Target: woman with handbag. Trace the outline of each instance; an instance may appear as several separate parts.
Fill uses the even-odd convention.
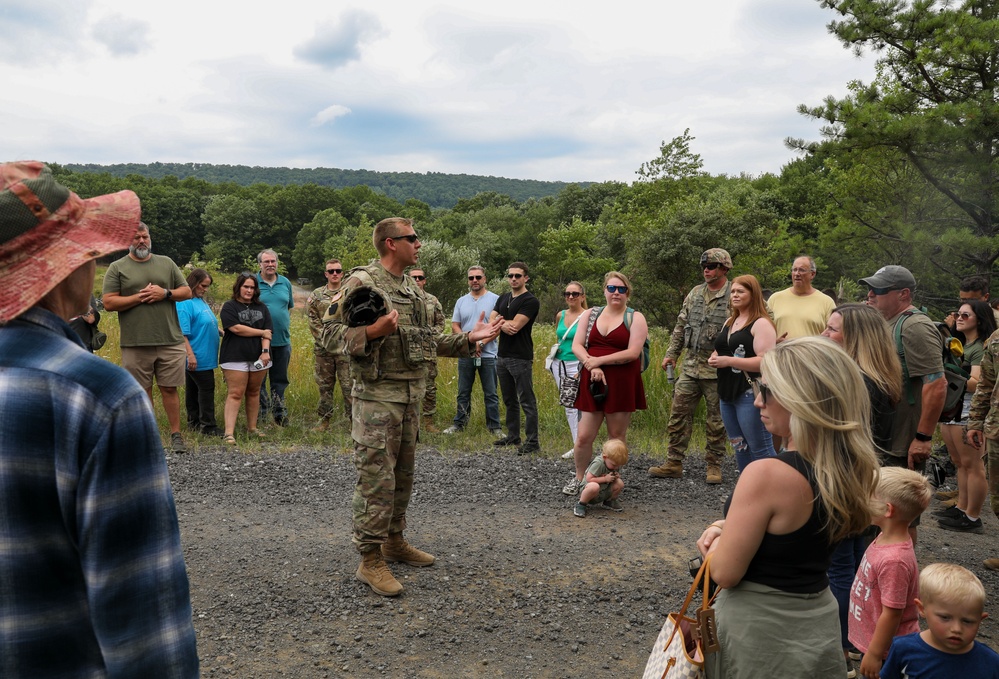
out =
[[[574,449],[575,474],[562,490],[566,495],[577,495],[585,484],[583,476],[593,457],[593,444],[602,422],[606,419],[608,438],[625,441],[633,411],[647,408],[641,373],[641,357],[648,330],[646,319],[642,314],[628,308],[631,286],[626,275],[613,271],[604,276],[604,292],[606,306],[592,308],[582,314],[577,325],[585,331],[574,334],[573,352],[581,364],[578,394],[574,405],[581,413]]]
[[[755,398],[749,380],[758,378],[762,355],[776,346],[776,329],[768,314],[759,281],[752,274],[735,277],[730,288],[731,313],[722,330],[715,338],[715,349],[707,363],[717,369],[717,384],[721,414],[727,435],[734,450],[740,474],[750,462],[775,455],[772,438],[762,423],[754,403]]]
[[[841,348],[820,337],[806,337],[782,343],[762,356],[761,379],[753,384],[764,427],[787,442],[777,457],[758,460],[744,469],[725,508],[726,518],[707,527],[696,544],[703,555],[711,554],[711,577],[723,589],[714,606],[720,649],[707,657],[707,678],[798,677],[842,679],[848,670],[840,642],[837,600],[830,592],[827,571],[834,546],[845,537],[859,533],[870,524],[870,503],[878,468],[868,416],[870,401],[858,366]]]
[[[956,467],[958,492],[955,505],[936,514],[941,528],[950,531],[981,534],[984,530],[980,516],[988,491],[988,484],[981,450],[964,441],[964,427],[967,422],[972,398],[981,376],[981,365],[984,354],[984,343],[996,330],[996,324],[991,308],[986,302],[978,300],[964,300],[957,314],[954,336],[963,343],[963,353],[961,367],[969,376],[962,401],[953,411],[940,415],[940,429],[951,459]]]
[[[546,367],[555,379],[557,389],[561,390],[562,378],[575,376],[579,370],[579,362],[571,349],[578,325],[579,318],[587,308],[585,291],[581,283],[571,280],[566,286],[564,293],[567,309],[559,311],[556,317],[556,344],[552,347]],[[579,419],[579,411],[574,407],[564,407],[572,438],[574,448],[577,435],[577,427]],[[562,455],[563,459],[571,459],[573,455],[573,447]]]

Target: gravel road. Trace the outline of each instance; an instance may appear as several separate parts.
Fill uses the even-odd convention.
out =
[[[250,454],[210,448],[168,458],[189,572],[203,677],[273,678],[278,677],[638,677],[666,614],[679,604],[690,583],[687,561],[697,553],[693,543],[705,524],[716,518],[735,478],[734,460],[726,460],[723,485],[705,486],[703,461],[688,458],[686,479],[653,480],[644,471],[658,460],[637,456],[624,471],[623,513],[594,510],[583,520],[571,516],[572,500],[559,491],[571,473],[568,460],[420,447],[407,538],[439,557],[434,567],[419,569],[396,563],[393,569],[406,591],[393,600],[375,595],[353,575],[359,560],[349,540],[354,470],[349,456],[321,451],[266,452]],[[992,598],[988,609],[998,612],[999,574],[983,569],[981,559],[999,555],[999,521],[988,515],[985,535],[947,534],[925,519],[916,553],[921,564],[954,560],[979,574]],[[998,649],[999,627],[990,617],[978,638]]]

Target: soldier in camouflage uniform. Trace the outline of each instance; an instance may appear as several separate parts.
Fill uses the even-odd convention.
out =
[[[720,412],[716,370],[707,364],[714,349],[714,341],[728,317],[730,285],[726,275],[732,267],[731,257],[725,249],[713,248],[702,253],[700,261],[705,283],[694,287],[685,298],[662,365],[664,371],[676,364],[681,351],[687,350],[679,377],[675,385],[668,427],[668,459],[665,465],[650,467],[649,475],[663,478],[681,478],[683,461],[692,433],[694,414],[701,397],[706,401],[706,483],[721,484],[721,461],[725,454],[726,434]]]
[[[499,333],[499,323],[480,322],[471,333],[442,335],[432,329],[432,311],[426,295],[403,270],[416,263],[421,244],[410,219],[390,218],[377,223],[372,238],[380,259],[366,266],[353,269],[344,283],[344,300],[330,306],[323,323],[322,342],[328,351],[341,347],[351,358],[354,458],[358,474],[353,500],[353,541],[363,557],[355,576],[383,596],[397,596],[403,588],[386,565],[386,560],[417,566],[430,566],[436,558],[409,545],[403,537],[407,508],[411,497],[420,418],[420,405],[425,393],[427,364],[438,356],[469,356],[480,350],[480,341]],[[350,310],[363,306],[353,301],[363,295],[383,301],[387,311],[366,325],[358,325]]]
[[[993,512],[999,517],[999,388],[996,377],[999,354],[999,330],[986,340],[979,381],[971,403],[967,426],[967,441],[980,450],[984,442],[987,453],[990,501]],[[991,570],[999,570],[999,558],[986,559],[984,565]]]
[[[346,417],[351,418],[351,408],[349,358],[342,350],[333,352],[327,351],[321,342],[322,326],[323,318],[331,304],[339,302],[343,294],[341,287],[343,276],[343,270],[340,261],[336,259],[329,259],[325,265],[325,276],[328,283],[312,292],[308,300],[306,308],[310,331],[314,337],[315,377],[319,390],[318,415],[320,419],[319,430],[323,431],[327,430],[334,410],[334,388],[339,379]]]
[[[437,407],[437,397],[436,378],[438,374],[437,360],[433,360],[428,366],[426,393],[423,402],[422,409],[421,430],[430,433],[440,433],[440,429],[434,423]],[[408,272],[426,296],[432,308],[432,326],[435,332],[442,333],[444,329],[445,319],[441,303],[436,296],[425,292],[426,278],[425,270],[419,268],[415,268]]]

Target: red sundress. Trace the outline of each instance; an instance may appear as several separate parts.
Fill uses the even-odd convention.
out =
[[[625,364],[602,366],[608,386],[607,398],[601,406],[596,405],[589,391],[590,378],[589,371],[581,367],[581,375],[579,392],[575,404],[576,409],[586,412],[632,412],[646,409],[646,401],[640,366],[640,358]],[[595,357],[606,356],[627,349],[630,339],[630,331],[623,322],[606,336],[602,335],[594,324],[589,340],[588,353]]]

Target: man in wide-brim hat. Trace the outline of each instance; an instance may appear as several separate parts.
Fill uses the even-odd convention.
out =
[[[87,310],[93,286],[97,257],[128,247],[140,219],[139,199],[130,190],[85,200],[57,183],[49,169],[39,161],[0,164],[0,354],[0,469],[0,570],[4,595],[0,599],[0,665],[9,676],[198,676],[198,664],[189,593],[174,503],[157,426],[144,391],[125,370],[87,351],[67,321]]]

